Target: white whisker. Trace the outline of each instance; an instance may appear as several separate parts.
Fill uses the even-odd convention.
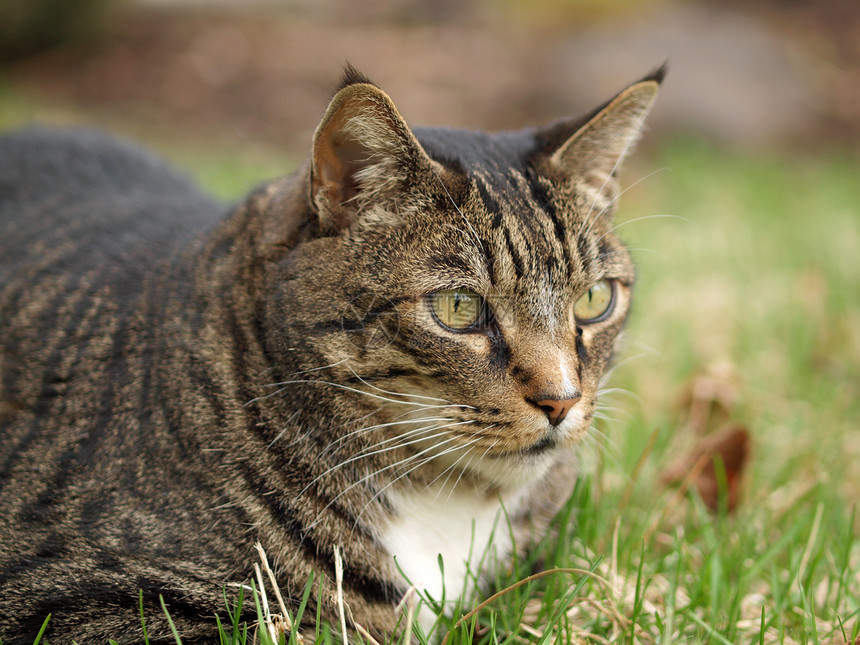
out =
[[[446,399],[421,395],[391,391],[380,388],[367,381],[357,373],[350,367],[350,370],[357,379],[369,387],[382,393],[397,396],[401,396],[427,400],[447,403],[451,403]],[[475,409],[471,406],[462,406],[465,407]]]
[[[362,451],[358,456],[350,459],[361,458],[375,454],[369,451],[392,443],[399,442],[396,447],[410,445],[418,441],[404,442],[403,439],[412,437],[419,434],[450,427],[457,424],[442,424],[433,426],[413,429],[381,440],[376,443],[366,447]],[[425,441],[434,437],[423,437],[420,441]],[[461,422],[462,423],[471,423],[471,421]],[[342,465],[348,462],[341,462]],[[385,450],[390,450],[394,448],[389,448]]]
[[[637,401],[641,401],[641,397],[638,395],[630,391],[623,388],[614,387],[612,388],[607,388],[598,390],[598,396],[601,397],[614,394],[622,394],[632,398]]]
[[[690,220],[681,216],[670,214],[655,214],[653,215],[649,215],[637,217],[629,220],[626,220],[614,226],[608,231],[598,238],[597,238],[596,242],[600,242],[602,240],[608,235],[614,233],[619,229],[630,224],[641,221],[655,219],[676,219],[690,224]]]
[[[467,472],[467,468],[461,468],[458,477],[453,483],[446,499],[446,503],[450,498],[460,481]],[[479,462],[486,456],[488,452],[498,444],[498,440],[495,440],[487,447],[477,460]],[[471,465],[472,460],[471,457],[467,467]]]
[[[628,356],[623,359],[616,362],[608,369],[604,373],[599,380],[599,386],[603,386],[620,367],[624,366],[633,361],[648,355],[647,352],[640,352],[640,353]],[[598,389],[598,396],[607,391],[608,390]]]
[[[619,472],[623,472],[622,453],[620,446],[616,442],[612,440],[608,434],[599,429],[596,425],[592,424],[589,428],[589,432],[584,436],[584,442],[589,444],[589,448],[595,451],[595,454],[602,454],[604,458],[610,460],[615,470]],[[598,443],[598,439],[602,439],[602,443]]]
[[[344,435],[332,441],[322,450],[321,454],[325,454],[332,448],[340,444],[355,438],[359,435],[383,428],[404,425],[430,422],[453,421],[450,417],[422,417],[422,418],[397,421],[359,428]],[[388,441],[396,439],[392,438]]]
[[[434,435],[421,437],[403,442],[402,438],[467,424],[474,423],[473,419],[441,425],[414,429],[395,437],[389,438],[369,447],[376,448],[390,442],[399,442],[394,445],[369,452],[365,450],[358,454],[327,469],[312,480],[297,494],[300,495],[307,491],[310,487],[335,471],[355,461],[407,446],[424,442],[448,435],[448,432],[440,432]],[[395,462],[377,470],[354,483],[342,491],[324,507],[323,511],[341,495],[374,475],[395,467],[401,462]],[[446,440],[424,449],[402,460],[407,462],[432,450],[436,446],[443,445],[456,439],[455,435],[450,437]]]
[[[453,404],[441,406],[436,406],[417,402],[394,399],[363,391],[359,389],[329,381],[310,379],[298,379],[269,384],[263,387],[279,387],[281,388],[272,393],[254,398],[245,403],[243,407],[246,407],[258,401],[267,399],[277,395],[285,391],[289,385],[302,384],[314,384],[327,385],[387,402],[426,408],[430,408],[451,407]],[[457,405],[453,407],[457,407],[464,409],[475,409],[471,406],[463,405]],[[399,396],[412,396],[414,395],[394,393]]]
[[[595,411],[605,414],[609,413],[618,414],[622,415],[629,418],[631,414],[629,410],[625,407],[620,407],[604,405],[597,405]]]
[[[445,487],[451,475],[459,462],[468,455],[470,459],[465,466],[461,468],[457,479],[452,486],[449,498],[459,481],[468,470],[472,462],[474,455],[470,447],[467,451],[451,464],[431,481],[427,484],[426,488],[430,486],[434,483],[443,475],[448,473],[434,497],[434,501],[438,495]],[[483,432],[496,426],[496,423],[478,430],[478,433]],[[478,439],[481,437],[474,437]],[[484,455],[487,454],[485,450]]]
[[[447,448],[440,453],[429,456],[399,475],[388,483],[375,493],[358,514],[356,518],[358,520],[370,504],[386,490],[398,481],[411,473],[415,470],[426,465],[434,460],[458,450],[467,449],[472,445],[480,440],[476,437],[463,444]],[[403,463],[408,463],[409,460],[403,460]],[[437,444],[441,445],[448,441]]]
[[[448,434],[447,432],[440,432],[434,435],[427,437],[422,437],[408,441],[400,441],[406,436],[430,432],[466,423],[472,423],[472,421],[466,421],[450,424],[446,424],[430,427],[415,429],[397,437],[390,438],[373,445],[369,448],[379,448],[368,452],[364,451],[345,460],[327,469],[309,482],[299,493],[300,495],[307,491],[310,487],[317,483],[323,478],[356,461],[418,443],[442,437]],[[399,441],[394,445],[382,448],[381,446],[394,441]]]
[[[609,204],[600,211],[584,229],[581,235],[587,235],[592,229],[594,224],[608,211],[618,202],[622,195],[640,183],[664,171],[671,171],[671,168],[667,167],[662,167],[649,173],[632,183],[622,190],[610,200]]]
[[[308,369],[290,373],[290,376],[296,376],[309,373],[323,370],[332,368],[341,365],[349,360],[345,358],[337,362],[327,365]]]
[[[290,428],[289,423],[299,414],[299,410],[297,410],[288,417],[285,423],[285,426],[277,436],[268,444],[267,449],[270,449]],[[296,436],[288,445],[288,447],[292,445],[299,439]]]
[[[420,458],[423,455],[439,447],[456,440],[456,437],[452,436],[445,440],[439,442],[400,461],[387,465],[364,476],[341,491],[326,504],[321,510],[317,519],[308,526],[309,529],[315,526],[325,511],[341,497],[348,492],[357,486],[361,485],[370,479],[386,471],[396,468]],[[431,456],[399,476],[390,482],[384,487],[376,492],[371,498],[362,510],[357,517],[357,520],[371,502],[392,484],[418,467],[433,460],[437,456]]]
[[[436,175],[437,180],[445,192],[450,202],[461,217],[471,232],[478,246],[478,250],[484,251],[484,245],[477,234],[474,228],[456,203],[450,193],[447,187],[440,177]]]

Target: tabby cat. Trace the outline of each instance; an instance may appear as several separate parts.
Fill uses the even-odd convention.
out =
[[[235,208],[222,206],[146,151],[94,132],[29,128],[0,138],[0,637],[5,644],[30,643],[47,615],[52,642],[138,642],[142,636],[137,597],[142,589],[150,642],[173,642],[157,598],[161,594],[185,643],[213,641],[216,618],[238,583],[250,583],[257,540],[265,547],[287,601],[297,603],[313,571],[318,582],[307,614],[334,619],[335,548],[342,556],[347,619],[384,638],[395,626],[394,606],[412,583],[436,598],[457,598],[488,543],[498,557],[542,534],[576,481],[572,455],[593,420],[597,390],[629,308],[634,269],[609,220],[618,195],[616,169],[637,138],[664,74],[661,68],[587,116],[519,132],[493,135],[436,128],[410,130],[385,92],[350,67],[315,134],[311,157],[296,173],[259,187]],[[434,617],[426,608],[419,619],[428,630]]]

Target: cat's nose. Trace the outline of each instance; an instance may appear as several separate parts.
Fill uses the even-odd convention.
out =
[[[558,426],[564,419],[569,411],[580,399],[582,395],[578,394],[573,397],[562,399],[545,399],[534,401],[535,405],[545,412],[550,422],[553,426]]]

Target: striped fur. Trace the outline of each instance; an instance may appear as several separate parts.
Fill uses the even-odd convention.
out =
[[[344,552],[346,597],[353,619],[380,636],[394,629],[393,606],[406,588],[386,545],[413,492],[439,485],[491,510],[505,497],[519,544],[540,533],[573,486],[572,452],[592,421],[597,388],[626,315],[634,270],[611,225],[617,167],[638,134],[663,72],[635,84],[588,117],[512,134],[488,135],[439,129],[409,130],[386,94],[350,70],[316,134],[312,158],[293,175],[262,186],[234,210],[218,204],[151,155],[104,135],[81,131],[23,130],[0,138],[0,636],[6,644],[29,643],[48,613],[53,614],[48,634],[55,642],[139,641],[138,592],[143,591],[150,642],[171,641],[156,599],[162,594],[185,643],[212,641],[225,585],[248,582],[257,539],[274,562],[284,595],[296,601],[312,571],[325,582],[313,601],[332,618],[333,547]],[[495,314],[493,326],[480,333],[451,333],[430,314],[427,293],[463,287],[483,295]],[[571,316],[573,302],[604,277],[617,282],[616,308],[606,321],[581,327]],[[534,400],[567,396],[564,386],[582,393],[569,419],[553,429]]]

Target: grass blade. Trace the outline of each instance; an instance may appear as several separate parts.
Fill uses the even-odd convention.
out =
[[[177,629],[176,628],[168,611],[164,600],[162,595],[159,595],[160,603],[165,615],[172,633],[177,644],[178,645],[182,645],[182,641]]]
[[[38,645],[42,638],[52,614],[48,614],[43,623],[34,641],[33,645]]]

